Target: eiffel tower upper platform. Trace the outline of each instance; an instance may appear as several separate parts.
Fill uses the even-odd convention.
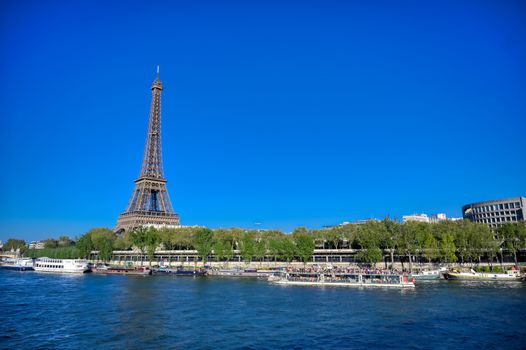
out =
[[[175,227],[180,225],[179,215],[174,212],[169,197],[163,171],[161,139],[161,94],[163,87],[159,77],[159,67],[156,78],[151,86],[152,96],[149,115],[149,121],[143,159],[141,169],[138,177],[135,181],[135,185],[127,206],[124,212],[119,215],[115,229],[115,232],[120,232],[129,231],[141,226],[170,227]]]

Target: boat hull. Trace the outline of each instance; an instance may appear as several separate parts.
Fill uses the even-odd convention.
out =
[[[49,273],[57,273],[76,274],[82,274],[88,272],[88,269],[60,269],[46,268],[42,268],[36,267],[35,266],[34,271],[38,272]]]
[[[0,265],[0,270],[20,271],[34,271],[33,267],[23,266],[4,265]]]
[[[123,275],[150,275],[152,274],[152,270],[148,269],[114,269],[110,268],[108,269],[93,269],[92,271],[96,274],[104,274]]]
[[[524,278],[518,275],[493,274],[479,273],[475,274],[465,273],[455,273],[452,272],[445,274],[446,279],[451,280],[455,280],[478,281],[520,281]]]
[[[413,278],[418,281],[423,280],[438,280],[440,279],[440,275],[412,275]]]
[[[321,282],[299,281],[278,280],[274,281],[270,281],[276,284],[283,285],[308,286],[319,286],[342,287],[347,287],[384,288],[415,288],[415,284],[411,282],[406,283],[394,284],[389,284],[387,283],[383,284],[379,283],[349,283],[327,282]]]
[[[185,276],[189,277],[198,276],[202,276],[206,275],[206,271],[194,270],[169,269],[158,269],[153,271],[154,274],[158,275],[162,275]]]

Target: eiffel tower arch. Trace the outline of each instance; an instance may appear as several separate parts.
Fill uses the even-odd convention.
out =
[[[174,212],[169,196],[163,170],[161,136],[161,93],[163,89],[162,84],[159,78],[159,70],[157,70],[157,75],[151,87],[152,92],[152,96],[149,115],[149,120],[142,164],[138,178],[135,181],[135,185],[125,210],[118,218],[114,232],[121,233],[143,226],[166,227],[176,227],[180,225],[179,215]]]

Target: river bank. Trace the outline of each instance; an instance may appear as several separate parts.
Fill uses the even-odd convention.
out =
[[[296,268],[318,266],[324,267],[331,266],[337,267],[360,266],[364,266],[359,264],[346,262],[332,262],[328,263],[318,262],[310,262],[306,264],[299,262],[241,262],[237,261],[225,262],[205,262],[200,261],[196,262],[174,261],[152,262],[152,265],[147,261],[110,261],[109,264],[119,266],[160,266],[173,267],[182,266],[186,268],[201,268],[207,266],[217,269],[229,269],[233,268],[250,269],[264,269],[262,270],[275,269],[281,267],[289,267]],[[464,263],[466,264],[452,264],[418,263],[413,263],[413,270],[431,270],[443,267],[461,269],[467,269],[475,267],[501,268],[500,264],[491,264],[486,263],[474,264]],[[391,268],[399,270],[405,269],[409,269],[408,263],[403,263],[396,262],[392,264],[377,263],[375,267],[382,268]],[[505,263],[501,265],[505,269],[509,269],[516,264],[512,263]],[[519,264],[518,268],[526,269],[526,264]],[[97,260],[89,260],[91,263],[96,264],[102,262]]]

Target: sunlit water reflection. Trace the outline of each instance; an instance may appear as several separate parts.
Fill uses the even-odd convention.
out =
[[[521,349],[526,343],[526,330],[524,323],[526,312],[526,283],[466,282],[443,281],[419,283],[414,290],[332,288],[277,286],[261,280],[214,278],[135,276],[68,275],[2,271],[0,275],[0,348],[78,349],[89,348],[127,349],[194,348],[349,348],[366,349],[403,348],[413,349],[480,348]]]

